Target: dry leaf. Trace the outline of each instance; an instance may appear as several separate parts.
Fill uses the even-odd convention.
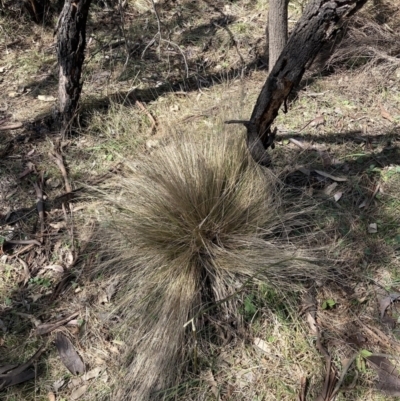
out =
[[[310,329],[310,330],[312,333],[312,334],[316,335],[318,334],[318,330],[316,321],[315,319],[310,312],[307,312],[306,316],[306,320],[309,325]]]
[[[105,367],[103,366],[99,366],[85,373],[82,377],[82,379],[86,381],[90,380],[99,376],[102,371],[103,371]]]
[[[209,369],[204,372],[203,371],[202,377],[205,382],[209,385],[211,390],[214,395],[214,397],[218,400],[220,400],[218,387],[212,372],[211,369]]]
[[[76,387],[80,386],[84,383],[83,382],[81,377],[74,377],[76,378],[72,378],[68,384],[68,388],[72,389]]]
[[[107,286],[106,290],[106,294],[109,302],[111,301],[111,299],[115,293],[117,289],[117,286],[119,282],[117,279],[115,279]]]
[[[311,173],[312,172],[308,169],[304,167],[297,167],[297,170],[304,174],[304,175],[309,176]]]
[[[88,385],[84,385],[76,389],[71,393],[70,400],[77,400],[83,396],[86,392],[88,388]]]
[[[64,221],[59,221],[61,222],[53,223],[49,223],[50,226],[58,231],[59,230],[66,227],[66,222]]]
[[[56,397],[54,393],[53,392],[49,392],[47,395],[49,401],[56,401]]]
[[[151,139],[150,139],[146,141],[146,147],[149,151],[150,150],[154,148],[157,148],[159,145],[159,140]]]
[[[324,167],[329,166],[331,165],[333,161],[331,157],[327,151],[321,150],[317,150],[320,157],[321,157]]]
[[[371,223],[370,225],[369,223],[368,229],[368,233],[377,233],[377,224],[375,223]]]
[[[260,350],[268,354],[272,353],[271,352],[271,348],[269,344],[265,341],[257,337],[254,340],[254,345]]]
[[[323,194],[330,195],[333,191],[338,185],[339,184],[335,182],[331,184],[325,188],[323,192],[325,193]]]
[[[50,269],[58,273],[62,273],[64,272],[64,268],[60,265],[55,264],[53,265],[49,265],[42,268],[45,269]]]
[[[367,206],[368,202],[368,200],[366,199],[364,199],[359,206],[359,208],[362,208]]]
[[[38,95],[37,99],[45,102],[52,102],[58,99],[56,99],[56,98],[50,95]]]
[[[53,386],[52,386],[55,392],[57,392],[63,387],[65,383],[64,379],[61,378],[57,380],[53,383]]]
[[[101,375],[100,379],[102,382],[107,383],[107,382],[109,379],[107,371],[106,371]]]
[[[71,373],[75,375],[79,374],[83,374],[85,370],[85,367],[81,359],[70,340],[60,332],[58,332],[55,342],[56,347],[59,353],[61,359],[63,363]]]
[[[101,304],[105,304],[109,303],[109,298],[106,292],[106,291],[102,290],[104,291],[101,291],[98,297],[98,303]]]
[[[388,296],[380,300],[379,305],[380,315],[381,319],[383,318],[387,308],[394,302],[398,300],[400,298],[400,294],[398,293],[393,293]]]
[[[340,192],[340,191],[334,194],[334,199],[337,203],[339,201],[343,194],[343,192]]]
[[[65,250],[65,254],[64,256],[66,265],[69,267],[71,267],[73,265],[74,261],[74,257],[71,251],[69,250]]]
[[[309,125],[312,127],[317,127],[325,123],[325,119],[323,115],[320,115],[315,118],[315,119],[311,121]]]
[[[316,173],[324,177],[329,178],[334,181],[340,182],[344,182],[347,181],[347,178],[334,176],[330,174],[320,170],[314,170]]]
[[[381,116],[385,119],[389,120],[390,122],[394,122],[394,118],[393,117],[388,111],[381,106]]]

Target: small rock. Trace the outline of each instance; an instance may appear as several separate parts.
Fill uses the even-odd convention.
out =
[[[370,225],[369,223],[368,229],[368,233],[377,233],[377,224],[375,223],[371,223]]]

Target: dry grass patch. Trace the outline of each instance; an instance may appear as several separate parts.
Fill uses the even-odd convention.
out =
[[[123,336],[131,361],[122,398],[127,399],[130,393],[143,400],[149,398],[153,392],[175,383],[184,367],[191,365],[197,370],[196,346],[186,328],[188,322],[200,327],[217,318],[234,327],[239,324],[238,313],[241,303],[235,294],[243,285],[256,281],[265,282],[272,287],[296,289],[296,282],[318,278],[323,281],[330,276],[325,266],[309,258],[313,253],[301,251],[302,238],[296,241],[296,234],[305,223],[301,217],[308,209],[305,201],[289,202],[279,188],[279,183],[271,173],[254,164],[247,153],[243,139],[231,129],[229,135],[223,133],[193,137],[181,134],[148,157],[138,159],[131,168],[132,172],[109,188],[115,193],[104,198],[115,210],[103,224],[105,230],[101,237],[110,237],[110,246],[96,272],[117,277],[121,288],[118,308],[123,320]]]

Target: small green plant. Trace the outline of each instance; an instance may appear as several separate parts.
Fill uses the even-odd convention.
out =
[[[372,175],[377,174],[375,173],[381,174],[381,172],[382,170],[374,165],[375,164],[371,164],[366,171],[368,175]]]
[[[355,360],[357,369],[359,372],[364,373],[366,372],[366,362],[365,360],[373,354],[369,351],[365,349],[362,349],[359,353]]]
[[[323,308],[321,309],[327,310],[332,309],[336,304],[336,302],[332,299],[326,299],[328,300],[324,300],[321,307]]]
[[[257,311],[257,309],[254,303],[254,296],[253,294],[249,294],[244,300],[244,314],[246,318],[253,318]]]
[[[45,287],[45,288],[49,288],[51,285],[51,280],[48,278],[38,277],[34,277],[29,280],[30,285],[31,284],[32,284]]]
[[[400,166],[396,166],[396,167],[389,168],[389,169],[385,171],[382,175],[383,180],[386,182],[394,176],[394,175],[399,174],[400,174]]]

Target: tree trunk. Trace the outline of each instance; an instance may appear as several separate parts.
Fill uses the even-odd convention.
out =
[[[60,121],[63,133],[70,128],[74,118],[82,88],[81,76],[86,40],[86,24],[91,0],[66,0],[59,19],[58,26],[57,52],[59,68],[59,103]]]
[[[269,68],[269,72],[271,72],[274,66],[286,44],[288,32],[288,4],[289,0],[269,0],[268,27],[268,40],[269,58],[268,62]]]
[[[276,130],[271,132],[271,126],[277,115],[280,107],[294,87],[298,85],[308,65],[314,60],[324,43],[331,40],[335,35],[339,26],[343,19],[350,16],[363,6],[367,0],[311,0],[291,34],[288,42],[275,65],[262,89],[252,113],[250,121],[242,122],[247,127],[247,144],[254,159],[262,165],[269,165],[270,161],[265,149],[273,144]]]

